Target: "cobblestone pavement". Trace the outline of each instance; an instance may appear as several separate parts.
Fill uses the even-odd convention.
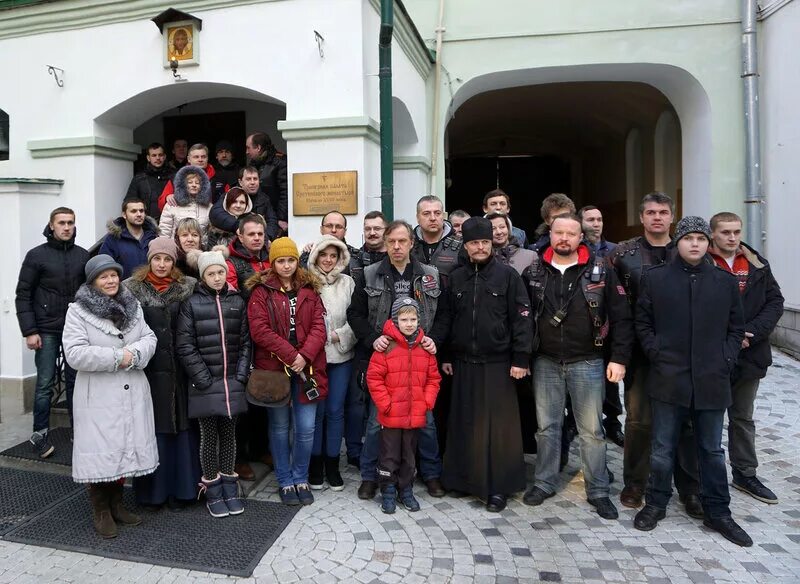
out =
[[[776,364],[761,387],[756,411],[760,462],[759,476],[779,495],[780,505],[765,505],[731,488],[733,515],[751,535],[756,545],[748,549],[739,548],[685,515],[680,504],[673,503],[655,532],[641,533],[632,528],[633,511],[620,506],[620,521],[601,520],[586,503],[577,450],[574,445],[561,492],[536,509],[522,505],[520,493],[502,514],[486,513],[481,502],[469,497],[436,499],[429,497],[421,486],[416,489],[422,510],[411,515],[400,508],[394,516],[383,515],[377,502],[362,502],[355,496],[360,477],[350,469],[345,474],[346,490],[314,492],[318,502],[300,512],[258,565],[251,579],[243,579],[122,561],[0,541],[0,582],[203,582],[240,580],[244,582],[387,582],[589,582],[703,583],[708,582],[800,583],[800,364],[785,355],[775,353]],[[0,425],[0,448],[7,448],[28,436],[29,414]],[[258,499],[278,500],[272,474],[257,485],[250,496]],[[609,445],[609,467],[621,478],[622,451]],[[611,486],[615,501],[621,487],[618,481]]]

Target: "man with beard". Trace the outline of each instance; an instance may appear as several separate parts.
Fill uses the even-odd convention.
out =
[[[711,217],[712,243],[709,253],[719,267],[737,277],[744,311],[745,325],[745,337],[736,367],[732,375],[732,403],[728,410],[728,446],[733,486],[760,501],[770,504],[778,503],[777,496],[759,480],[756,474],[758,463],[755,441],[756,430],[753,418],[756,397],[760,381],[766,374],[772,360],[769,338],[782,315],[784,298],[766,259],[750,246],[741,241],[742,219],[734,213],[722,212]]]
[[[578,429],[587,500],[603,519],[616,519],[619,513],[609,498],[609,475],[607,467],[605,438],[602,425],[602,407],[604,395],[604,379],[616,383],[622,379],[633,347],[634,335],[632,319],[625,292],[612,269],[606,269],[603,258],[596,258],[582,241],[581,221],[574,213],[557,216],[550,225],[550,246],[543,249],[541,261],[533,279],[537,357],[534,364],[534,388],[538,426],[536,467],[534,484],[524,496],[524,503],[536,506],[556,493],[564,408],[567,395],[571,398]],[[610,328],[611,356],[607,367],[604,362],[604,346]]]
[[[276,212],[280,229],[284,232],[288,232],[288,187],[287,164],[285,155],[278,152],[269,136],[263,132],[255,132],[248,136],[245,145],[248,165],[253,166],[259,171],[261,189],[269,197],[272,207]]]
[[[239,173],[239,165],[234,161],[233,146],[229,140],[221,140],[216,144],[215,151],[216,162],[214,163],[216,183],[219,183],[222,192],[227,192],[228,189],[238,185]]]
[[[636,342],[624,382],[624,397],[626,414],[623,471],[624,486],[620,496],[621,503],[626,507],[637,508],[641,507],[650,469],[652,429],[651,404],[645,384],[649,371],[648,358]],[[639,297],[640,285],[643,274],[652,266],[671,262],[677,255],[676,247],[668,245],[670,241],[670,228],[674,215],[674,204],[669,196],[660,192],[653,192],[644,196],[640,205],[640,220],[644,231],[643,235],[620,243],[608,258],[626,292],[632,309],[636,306]],[[675,485],[688,515],[695,518],[703,518],[703,511],[699,495],[699,483],[696,451],[690,422],[686,420],[683,427],[675,466]]]
[[[367,266],[381,261],[387,254],[384,236],[387,223],[385,216],[379,211],[371,211],[364,216],[363,227],[363,235],[364,245],[359,249],[351,253],[350,270],[350,274],[353,278]]]
[[[65,318],[69,303],[73,301],[76,292],[85,279],[84,267],[89,258],[88,251],[75,244],[75,212],[69,208],[60,207],[51,211],[49,223],[43,232],[47,242],[28,251],[20,269],[15,302],[18,322],[28,349],[35,351],[35,364],[37,372],[33,409],[33,431],[30,441],[40,458],[48,458],[55,450],[48,438],[51,399],[56,379],[56,364],[59,357]],[[67,405],[72,422],[72,396],[76,372],[64,361]]]
[[[145,204],[142,200],[131,198],[125,200],[122,205],[122,216],[108,222],[107,227],[108,233],[105,237],[98,253],[111,256],[115,261],[123,267],[122,280],[131,277],[135,269],[142,265],[147,264],[148,248],[150,242],[158,236],[158,227],[155,221],[145,215]]]
[[[124,200],[135,198],[144,201],[146,213],[156,221],[160,220],[161,210],[158,205],[159,198],[168,181],[173,177],[174,171],[166,162],[166,156],[164,148],[160,143],[155,142],[148,145],[146,152],[147,165],[143,171],[136,174],[132,179]]]
[[[449,222],[444,220],[444,207],[441,199],[433,195],[427,195],[420,198],[416,207],[416,216],[418,224],[414,231],[414,246],[412,254],[416,259],[422,263],[435,266],[442,275],[447,276],[458,264],[458,258],[462,243]]]
[[[442,365],[443,372],[453,376],[453,392],[448,423],[448,446],[445,452],[442,483],[450,490],[472,494],[485,500],[488,512],[500,512],[505,508],[508,496],[525,488],[525,468],[516,389],[513,382],[528,376],[532,344],[532,329],[530,301],[523,281],[514,269],[497,261],[492,251],[492,224],[484,217],[472,217],[462,225],[462,236],[469,263],[453,270],[450,277],[449,300],[452,310],[448,352],[453,360]]]
[[[394,221],[387,226],[384,235],[388,256],[379,262],[365,267],[362,274],[356,276],[352,300],[347,312],[348,321],[358,340],[358,358],[368,361],[374,351],[386,351],[391,339],[382,333],[384,324],[390,317],[391,306],[397,299],[406,296],[414,298],[420,306],[419,317],[420,326],[426,333],[420,346],[433,355],[446,339],[449,326],[447,305],[439,302],[442,291],[440,276],[436,268],[421,263],[411,255],[413,236],[412,227],[404,221]],[[426,426],[420,430],[418,444],[421,475],[430,496],[441,497],[445,494],[440,482],[441,464],[436,426],[433,416],[429,411]],[[359,498],[367,500],[375,496],[377,489],[377,466],[380,427],[377,421],[375,406],[371,404],[360,462],[362,482],[358,491]]]
[[[718,532],[731,542],[744,547],[752,546],[752,539],[731,517],[730,500],[724,451],[721,444],[725,412],[732,402],[730,376],[734,370],[745,333],[744,317],[737,278],[728,271],[716,267],[706,258],[712,231],[701,217],[689,216],[679,220],[672,243],[678,254],[668,263],[653,267],[642,278],[636,312],[636,327],[641,346],[650,363],[646,386],[651,401],[653,437],[645,507],[634,517],[634,528],[644,531],[653,530],[666,515],[666,509],[672,493],[672,478],[683,419],[692,418],[697,456],[702,470],[700,487],[705,526]]]

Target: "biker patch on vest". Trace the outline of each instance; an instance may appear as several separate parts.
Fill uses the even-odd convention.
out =
[[[422,286],[424,290],[431,290],[436,288],[438,284],[437,284],[436,280],[433,275],[428,274],[422,276],[421,280]]]

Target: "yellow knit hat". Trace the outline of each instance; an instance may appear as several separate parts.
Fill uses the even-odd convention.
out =
[[[288,237],[281,237],[271,242],[269,254],[270,263],[274,262],[277,258],[286,257],[292,257],[299,260],[299,254],[297,246],[293,240]]]

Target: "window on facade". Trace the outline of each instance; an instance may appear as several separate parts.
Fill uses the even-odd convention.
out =
[[[9,117],[7,113],[0,108],[0,161],[7,160],[9,159],[9,152],[10,148],[9,141]]]

